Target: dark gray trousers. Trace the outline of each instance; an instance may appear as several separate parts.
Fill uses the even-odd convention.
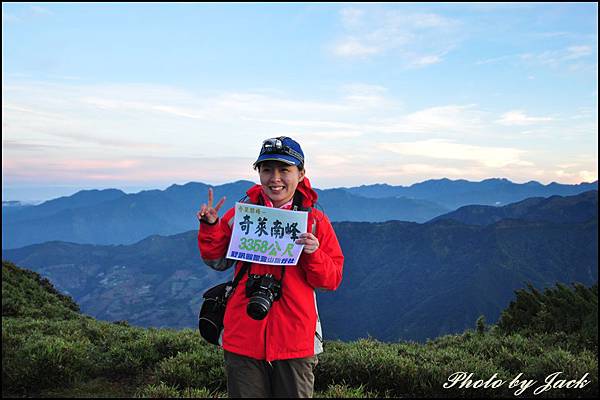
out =
[[[273,397],[296,398],[309,398],[313,397],[314,379],[314,369],[318,362],[316,356],[294,359],[272,361],[258,360],[225,351],[224,355],[228,394],[230,398],[266,398]]]

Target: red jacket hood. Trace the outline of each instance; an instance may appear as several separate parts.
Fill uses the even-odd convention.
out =
[[[302,207],[313,207],[317,200],[318,196],[316,192],[312,189],[309,179],[305,176],[303,180],[298,184],[296,191],[299,191],[303,196]],[[252,187],[246,192],[252,203],[257,203],[259,198],[262,192],[262,186],[259,184],[257,184]]]

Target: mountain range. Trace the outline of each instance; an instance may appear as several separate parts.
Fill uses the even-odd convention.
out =
[[[485,315],[487,321],[493,324],[512,298],[514,290],[525,287],[528,282],[539,288],[551,286],[558,282],[568,283],[579,282],[589,286],[598,280],[598,263],[597,190],[574,196],[533,199],[497,208],[489,215],[478,208],[468,207],[427,223],[392,221],[375,223],[363,222],[337,222],[333,224],[345,257],[343,282],[337,291],[317,293],[320,313],[326,338],[350,340],[369,335],[380,340],[423,340],[473,327],[478,316]],[[48,277],[59,290],[74,297],[83,311],[101,320],[128,320],[131,324],[145,326],[194,327],[203,291],[215,284],[230,278],[231,272],[219,273],[205,266],[200,259],[195,230],[171,236],[154,235],[132,245],[84,245],[56,241],[3,251],[3,258]]]
[[[552,196],[547,198],[541,197],[529,198],[525,200],[502,207],[472,205],[462,207],[452,212],[436,217],[431,221],[446,220],[455,220],[466,224],[485,225],[491,224],[504,219],[521,219],[529,221],[546,221],[560,223],[578,223],[587,221],[597,216],[598,199],[597,190],[591,190],[576,196]]]
[[[130,194],[115,189],[82,191],[70,196],[48,201],[36,206],[18,207],[2,207],[2,248],[12,248],[54,240],[61,240],[79,243],[100,244],[132,244],[152,234],[169,235],[197,228],[198,222],[195,214],[202,203],[207,201],[208,185],[201,183],[190,183],[183,185],[173,185],[163,191],[153,190]],[[428,201],[399,198],[374,199],[370,201],[342,190],[319,190],[319,208],[324,209],[333,220],[359,220],[382,221],[392,219],[405,219],[423,222],[450,210]],[[239,181],[214,187],[215,197],[227,196],[223,209],[231,207],[245,196],[245,192],[255,184],[249,181]]]
[[[582,183],[574,185],[562,184],[554,182],[544,185],[536,181],[530,181],[522,184],[514,183],[504,178],[492,178],[477,182],[460,179],[454,180],[445,178],[425,181],[408,186],[393,186],[385,184],[367,185],[343,189],[353,194],[371,198],[398,197],[406,197],[421,200],[427,200],[441,205],[451,210],[467,205],[485,205],[502,206],[531,197],[546,197],[554,195],[567,196],[575,195],[586,191],[599,189],[597,181],[590,183]]]
[[[208,188],[213,187],[217,199],[226,195],[225,210],[241,199],[254,183],[249,181],[239,181],[215,187],[194,181],[183,185],[173,185],[164,190],[151,190],[130,194],[114,189],[81,191],[71,196],[50,200],[38,205],[20,206],[14,203],[2,203],[2,249],[8,249],[55,240],[59,240],[85,244],[133,244],[153,234],[171,235],[197,228],[196,212],[201,204],[206,201]],[[381,222],[391,220],[409,221],[422,223],[462,206],[474,204],[499,204],[509,200],[513,202],[544,193],[551,195],[577,194],[590,189],[597,189],[597,183],[573,185],[552,184],[545,186],[535,182],[516,184],[504,179],[491,179],[480,182],[442,179],[427,181],[407,187],[383,185],[362,186],[358,188],[316,190],[319,196],[318,207],[324,210],[332,221],[352,221]]]

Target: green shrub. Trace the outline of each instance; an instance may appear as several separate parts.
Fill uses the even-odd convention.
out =
[[[192,387],[199,388],[205,387],[214,390],[226,390],[226,380],[222,352],[215,348],[193,353],[179,353],[178,355],[165,359],[156,367],[155,374],[157,380],[180,389]]]
[[[187,388],[179,391],[177,387],[170,386],[161,381],[158,385],[151,384],[136,392],[135,397],[142,398],[218,398],[227,397],[225,392],[212,392],[205,388]]]
[[[203,351],[207,349],[208,345],[203,342],[200,337],[198,332],[190,329],[186,329],[178,331],[171,329],[158,329],[150,328],[148,331],[148,337],[151,345],[158,354],[161,359],[176,355],[181,352],[188,352]]]
[[[573,337],[573,341],[579,346],[584,346],[597,351],[598,345],[598,284],[588,288],[578,283],[573,284],[571,288],[559,283],[552,287],[540,292],[529,283],[527,288],[515,291],[516,297],[502,313],[498,323],[499,329],[506,333],[523,332],[527,334],[563,332],[567,333]]]
[[[178,389],[174,387],[168,385],[161,381],[157,386],[152,384],[148,385],[141,390],[136,393],[135,397],[146,398],[178,398],[180,397]]]
[[[382,396],[376,393],[365,391],[365,387],[361,385],[355,388],[351,388],[344,384],[337,384],[333,385],[330,385],[325,392],[321,393],[315,393],[314,397],[321,398],[381,398]]]
[[[586,374],[591,383],[583,389],[555,389],[540,396],[595,396],[598,391],[597,318],[591,313],[597,305],[597,288],[590,290],[576,285],[572,293],[559,286],[548,294],[536,292],[523,294],[504,315],[503,327],[492,326],[482,334],[469,330],[459,335],[449,335],[421,344],[412,342],[384,343],[371,339],[363,339],[352,342],[327,341],[316,368],[315,395],[322,397],[514,397],[514,388],[478,389],[442,388],[450,375],[457,372],[473,373],[472,380],[487,380],[495,374],[498,379],[509,380],[522,373],[522,379],[535,379],[541,385],[552,372],[561,372],[561,378],[578,380]],[[56,295],[44,281],[27,272],[20,273],[17,267],[3,266],[2,373],[3,395],[80,397],[88,391],[96,398],[105,393],[135,394],[140,397],[223,397],[226,387],[222,351],[203,342],[196,330],[144,329],[127,324],[98,321],[77,313],[67,300]],[[558,311],[575,313],[565,321],[551,321],[563,315]],[[576,312],[569,301],[586,305]],[[533,395],[533,388],[524,395]]]
[[[37,393],[44,389],[59,386],[68,386],[73,383],[89,376],[96,371],[96,365],[93,355],[93,346],[84,338],[73,338],[42,335],[36,332],[25,339],[20,346],[7,354],[3,353],[3,391],[6,387],[18,392]]]
[[[447,335],[423,345],[409,342],[397,343],[383,343],[368,339],[350,343],[326,342],[325,353],[320,355],[316,373],[316,389],[324,393],[331,387],[362,388],[373,393],[382,393],[396,397],[416,396],[471,397],[504,397],[513,395],[507,384],[495,388],[460,388],[458,384],[446,390],[443,386],[454,372],[472,373],[471,381],[481,380],[486,381],[495,375],[497,380],[510,381],[522,372],[524,379],[535,379],[541,382],[563,362],[570,376],[581,378],[586,372],[597,377],[597,357],[591,351],[583,349],[566,349],[562,335],[536,335],[529,338],[519,334],[507,335],[491,330],[487,335],[478,335],[468,332],[462,335]],[[584,390],[570,393],[582,394],[597,391],[597,381],[591,378],[593,382]],[[553,355],[546,355],[549,348],[557,352]]]
[[[2,261],[2,315],[8,317],[26,317],[50,319],[66,319],[79,318],[79,307],[70,296],[64,295],[55,289],[48,279],[41,277],[38,273],[17,267],[10,262]]]
[[[476,329],[478,334],[484,334],[486,331],[486,322],[485,317],[486,316],[482,315],[476,320]]]
[[[414,349],[417,344],[408,344],[400,345],[383,343],[370,339],[360,339],[362,340],[346,344],[339,342],[327,346],[325,352],[319,356],[320,361],[316,369],[316,386],[319,390],[323,390],[332,385],[346,385],[350,387],[357,388],[364,384],[364,389],[376,392],[384,390],[394,396],[421,395],[437,383],[431,379],[441,379],[440,373],[444,371],[437,366],[426,363]]]

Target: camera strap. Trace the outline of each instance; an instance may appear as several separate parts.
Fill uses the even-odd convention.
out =
[[[285,265],[281,265],[282,270],[280,280],[280,282],[282,282],[285,274]],[[248,276],[252,275],[251,274],[251,264],[247,262],[248,263],[245,263],[249,265],[248,272]],[[241,270],[240,273],[242,272]],[[237,277],[236,278],[237,280]]]
[[[249,262],[244,262],[244,264],[236,275],[232,283],[231,288],[227,293],[225,297],[226,299],[231,295],[241,279],[246,271],[246,270],[250,271],[250,267],[251,263]]]

